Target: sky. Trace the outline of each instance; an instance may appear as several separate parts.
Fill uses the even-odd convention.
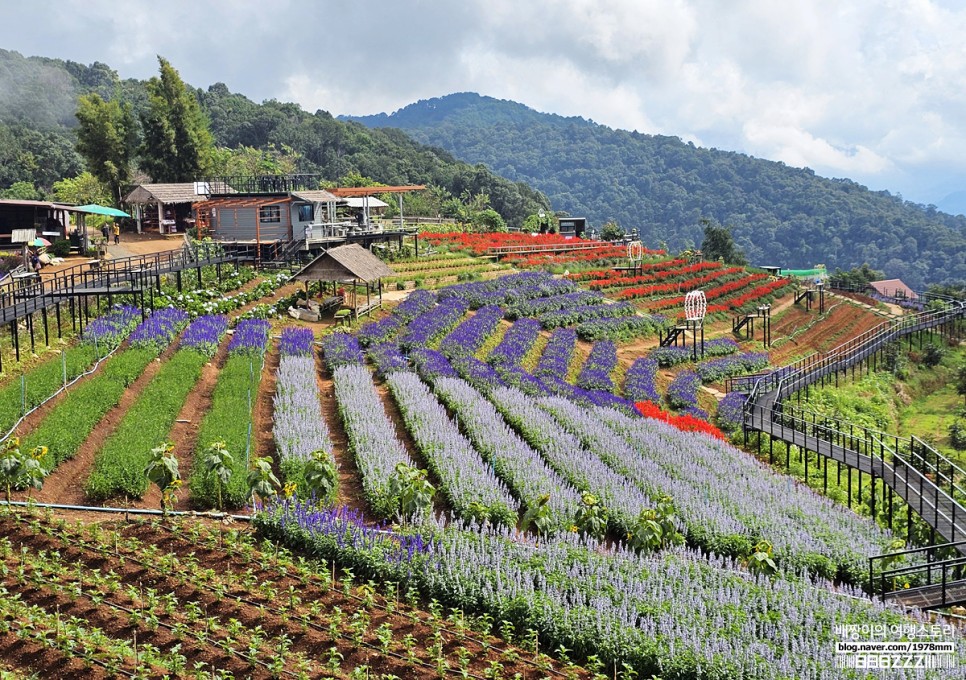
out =
[[[205,88],[218,81],[258,102],[272,98],[339,115],[389,113],[422,99],[464,91],[516,101],[543,112],[582,117],[615,128],[679,137],[700,146],[739,152],[812,170],[825,177],[848,177],[874,190],[886,190],[918,203],[952,206],[950,195],[963,191],[962,209],[966,201],[966,2],[949,0],[151,0],[0,0],[0,48],[85,63],[105,62],[125,78],[147,78],[158,73],[157,54],[169,60],[189,85]]]

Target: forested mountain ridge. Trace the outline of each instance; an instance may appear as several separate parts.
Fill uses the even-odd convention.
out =
[[[813,172],[732,152],[696,147],[677,138],[615,130],[584,119],[540,113],[518,103],[466,93],[417,102],[390,115],[347,117],[375,128],[391,126],[404,130],[422,143],[442,147],[468,163],[483,163],[510,180],[525,182],[547,194],[555,209],[586,217],[594,227],[612,219],[627,231],[636,227],[647,245],[665,242],[673,249],[702,243],[701,218],[709,218],[731,228],[736,242],[753,264],[807,267],[820,263],[845,270],[866,263],[917,288],[929,283],[966,281],[966,217],[943,214],[931,206],[915,205],[887,192],[873,192],[850,180],[821,178]]]
[[[372,130],[356,123],[339,121],[325,111],[307,112],[295,104],[270,101],[258,104],[218,83],[205,90],[192,90],[210,124],[215,146],[234,149],[242,145],[256,149],[289,149],[296,160],[295,172],[318,174],[331,181],[354,173],[388,185],[429,184],[444,188],[455,197],[487,194],[493,207],[510,225],[518,225],[541,207],[550,208],[547,198],[524,184],[511,182],[482,166],[474,166],[458,161],[443,149],[426,147],[399,130]],[[136,116],[146,109],[148,98],[144,80],[121,80],[109,66],[98,62],[88,66],[71,61],[25,56],[0,49],[0,191],[18,182],[28,182],[42,192],[49,192],[56,180],[77,175],[86,164],[75,148],[77,120],[74,115],[80,95],[96,93],[105,99],[119,99],[130,103]]]

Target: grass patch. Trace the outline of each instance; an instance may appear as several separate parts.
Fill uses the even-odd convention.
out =
[[[81,445],[108,411],[118,404],[124,392],[144,371],[147,366],[157,355],[155,348],[130,348],[116,355],[106,361],[100,373],[74,388],[47,416],[36,430],[26,437],[23,444],[28,450],[36,446],[43,445],[49,447],[49,453],[42,463],[50,471],[65,460],[72,458]]]
[[[234,460],[231,478],[226,488],[222,489],[222,497],[225,507],[238,508],[244,506],[249,496],[246,478],[248,462],[246,452],[249,445],[249,429],[261,376],[261,360],[243,353],[229,357],[219,375],[212,399],[211,408],[202,421],[195,453],[195,460],[199,460],[201,455],[213,442],[223,441]],[[189,496],[195,506],[207,509],[217,506],[218,491],[214,482],[199,465],[193,465],[188,481]]]

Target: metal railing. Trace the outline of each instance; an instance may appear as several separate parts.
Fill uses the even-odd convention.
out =
[[[961,593],[958,598],[949,598],[949,589],[950,585],[963,586],[962,580],[966,574],[966,557],[961,556],[939,560],[935,559],[937,552],[942,551],[966,548],[966,539],[957,542],[899,551],[868,557],[869,588],[871,597],[879,595],[884,602],[888,595],[906,590],[906,584],[917,589],[922,589],[938,586],[938,599],[930,598],[930,607],[943,607],[963,601],[966,597]],[[886,564],[913,555],[925,555],[925,562],[893,568],[879,568],[876,578],[876,563]],[[891,580],[893,586],[887,587]],[[900,581],[904,584],[898,587]]]

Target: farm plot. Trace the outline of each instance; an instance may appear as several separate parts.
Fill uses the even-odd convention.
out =
[[[316,511],[296,503],[286,503],[256,517],[256,526],[266,535],[326,559],[334,559],[357,572],[399,581],[448,606],[460,607],[502,622],[502,635],[516,639],[539,636],[541,648],[561,648],[607,675],[623,668],[622,677],[707,678],[723,680],[738,678],[863,678],[865,672],[834,668],[836,625],[891,625],[908,624],[911,619],[847,589],[836,591],[828,583],[809,581],[784,572],[770,579],[753,578],[729,558],[707,558],[693,551],[678,549],[647,556],[565,537],[535,540],[490,530],[436,529],[428,542],[418,532],[372,537],[361,528],[327,521],[328,511]],[[966,658],[962,637],[949,629],[959,664]],[[425,548],[398,559],[401,548],[416,540]],[[915,670],[904,677],[918,677]]]
[[[335,579],[335,566],[298,559],[270,544],[259,546],[239,531],[211,531],[194,524],[70,525],[39,516],[0,516],[0,612],[0,655],[35,677],[186,677],[195,675],[267,678],[394,676],[405,680],[451,674],[482,678],[490,667],[518,674],[589,677],[586,671],[507,644],[468,626],[476,621],[460,613],[448,618],[438,606],[427,612],[411,607],[417,593],[396,582],[362,581],[348,568]],[[415,540],[400,545],[416,552],[424,548]]]

